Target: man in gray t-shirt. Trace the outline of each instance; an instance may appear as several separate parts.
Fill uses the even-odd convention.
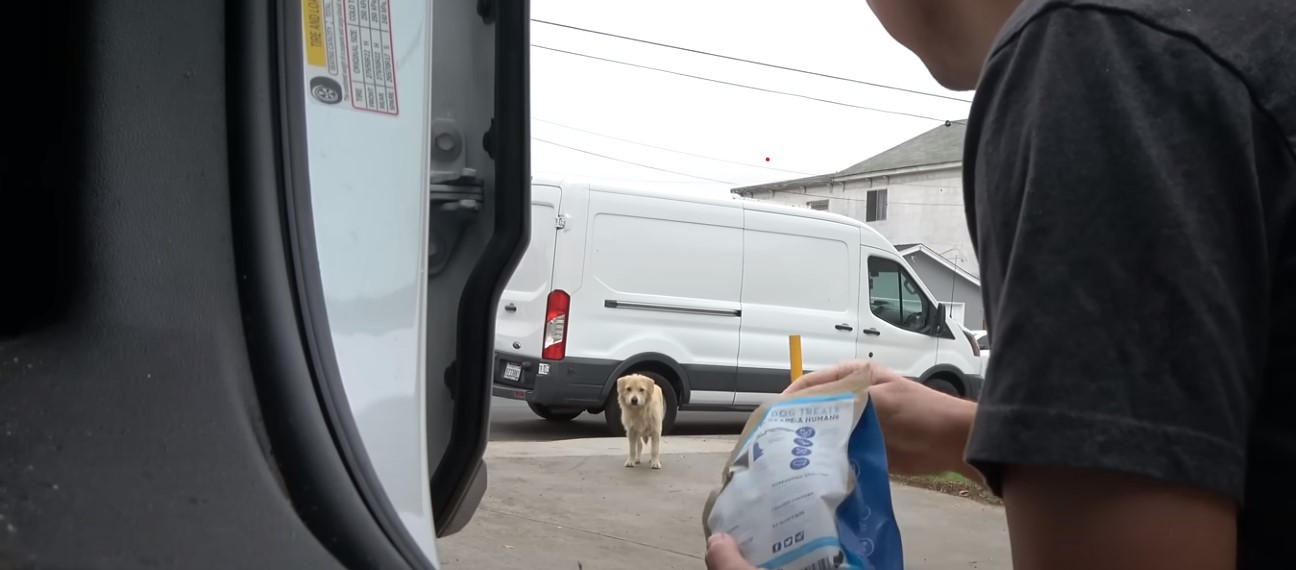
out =
[[[957,400],[885,373],[873,392],[894,472],[960,471],[979,478],[1004,499],[1016,569],[1105,569],[1110,570],[1296,568],[1289,543],[1296,498],[1287,484],[1296,466],[1296,139],[1296,1],[1275,0],[871,0],[887,31],[919,56],[938,80],[951,89],[977,89],[965,145],[965,201],[996,344],[979,405]],[[743,568],[726,537],[715,537],[707,557],[712,569]],[[804,382],[818,383],[855,372],[864,363],[809,375]]]

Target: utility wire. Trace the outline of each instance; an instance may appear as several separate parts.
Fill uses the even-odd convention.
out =
[[[673,149],[609,135],[543,119],[533,117],[532,120],[564,128],[610,139],[674,153],[710,160],[743,166],[809,176],[814,174],[805,172],[784,169],[747,163],[697,154]]]
[[[624,163],[644,168],[716,183],[739,186],[735,183],[686,173],[662,168],[609,156],[532,136],[532,140],[556,146],[577,152],[594,156],[608,160]],[[864,199],[814,194],[803,191],[785,190],[778,190],[775,192],[783,192],[815,198],[834,200],[842,200],[854,202],[869,202]],[[900,202],[888,201],[888,205],[940,206],[947,207],[965,207],[960,203],[934,203],[912,202]],[[682,181],[642,181],[656,183],[682,183]]]
[[[613,161],[620,162],[649,169],[712,182],[734,186],[739,186],[736,183],[704,177],[648,165],[605,155],[566,145],[532,136],[532,140],[568,149],[573,151],[598,157]]]
[[[800,94],[709,78],[638,64],[545,46],[534,44],[530,46],[536,48],[581,57],[679,76],[758,91],[794,97],[846,107],[881,113],[904,116],[950,124],[950,120],[899,111],[895,111],[863,106]]]
[[[623,183],[652,184],[687,184],[691,185],[712,184],[710,181],[687,180],[654,180],[638,178],[629,178],[617,176],[604,176],[558,171],[536,171],[535,177],[540,178],[572,178],[589,179],[608,180]]]
[[[720,54],[632,37],[560,23],[532,18],[531,21],[552,26],[656,46],[702,55],[750,64],[864,85],[873,87],[967,103],[972,102],[966,99],[889,85],[855,79],[823,73]]]

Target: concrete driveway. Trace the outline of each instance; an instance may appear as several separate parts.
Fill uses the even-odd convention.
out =
[[[572,421],[559,423],[541,420],[527,406],[525,402],[496,397],[491,400],[490,427],[490,441],[549,441],[563,439],[597,438],[609,436],[603,414],[583,413]],[[713,412],[679,411],[672,435],[735,435],[740,433],[748,417],[749,412]]]
[[[486,497],[470,524],[461,533],[439,540],[442,567],[450,570],[531,568],[596,570],[645,569],[703,569],[704,542],[700,523],[703,501],[719,479],[720,468],[735,438],[728,436],[672,436],[663,441],[663,470],[623,468],[624,438],[591,438],[541,442],[495,441],[488,446],[489,483]],[[906,567],[911,570],[983,569],[995,570],[1011,568],[1003,509],[930,491],[895,484],[893,493],[905,547]]]

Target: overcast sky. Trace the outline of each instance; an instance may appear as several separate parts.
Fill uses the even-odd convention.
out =
[[[969,103],[895,91],[743,63],[533,22],[532,37],[532,47],[532,158],[535,175],[578,177],[691,193],[727,195],[729,188],[838,171],[941,124],[936,119],[961,119],[967,116]],[[919,60],[888,36],[863,0],[660,0],[633,2],[614,0],[534,0],[532,18],[767,63],[970,100],[971,94],[946,91],[933,81]],[[695,79],[557,52],[553,48],[749,86],[933,118],[928,119],[877,112]]]

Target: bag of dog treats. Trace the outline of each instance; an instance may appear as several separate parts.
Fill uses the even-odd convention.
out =
[[[870,377],[849,378],[801,390],[760,406],[749,419],[725,469],[721,487],[711,494],[703,511],[704,537],[720,531],[734,536],[745,559],[759,568],[795,570],[903,570],[901,537],[893,512],[884,443],[878,420],[868,396]]]

